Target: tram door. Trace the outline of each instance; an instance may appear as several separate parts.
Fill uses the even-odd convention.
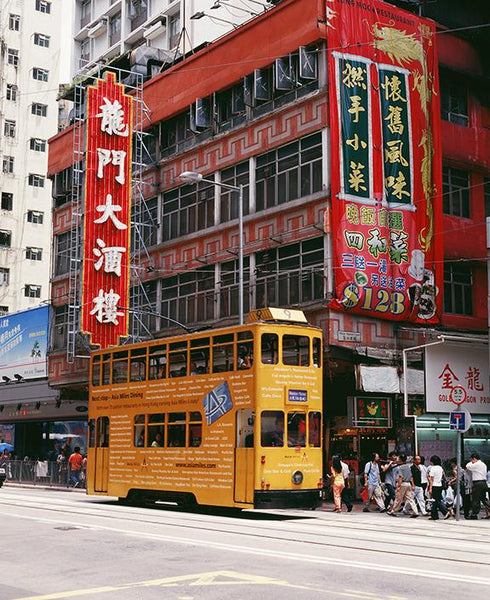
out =
[[[253,504],[254,496],[254,411],[250,409],[243,409],[236,412],[236,433],[235,466],[234,501]]]
[[[108,492],[109,462],[109,417],[98,417],[96,423],[95,457],[94,474],[95,478],[94,485],[94,492]]]

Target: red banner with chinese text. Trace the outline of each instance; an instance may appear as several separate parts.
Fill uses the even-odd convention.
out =
[[[331,150],[332,229],[334,238],[335,298],[331,304],[332,308],[386,319],[424,323],[439,322],[442,304],[442,178],[437,57],[434,23],[377,0],[327,0]]]
[[[91,343],[106,347],[117,345],[120,337],[128,335],[129,274],[130,230],[132,119],[132,97],[124,93],[124,86],[116,83],[114,73],[107,72],[104,80],[100,79],[87,90],[86,155],[82,293],[81,329],[91,337]]]

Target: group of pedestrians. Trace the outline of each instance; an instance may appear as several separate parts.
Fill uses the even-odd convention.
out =
[[[361,478],[362,490],[361,494],[364,504],[363,512],[368,512],[373,501],[380,512],[396,517],[401,513],[409,513],[411,518],[422,516],[429,516],[430,520],[438,520],[441,514],[444,519],[452,518],[456,507],[462,508],[466,519],[478,519],[482,503],[486,512],[485,518],[490,518],[490,501],[488,497],[490,490],[489,475],[487,467],[477,453],[472,453],[470,462],[458,470],[455,458],[451,460],[451,476],[447,478],[438,455],[431,456],[429,467],[425,465],[424,457],[416,455],[410,463],[404,453],[390,452],[387,461],[381,461],[378,453],[374,453],[365,466]],[[343,502],[346,506],[348,513],[352,511],[352,495],[349,489],[349,466],[338,456],[333,456],[330,476],[336,512],[341,512]]]

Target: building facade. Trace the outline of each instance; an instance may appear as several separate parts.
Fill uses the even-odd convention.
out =
[[[340,452],[356,469],[374,449],[384,455],[394,447],[413,455],[418,441],[447,458],[454,453],[453,445],[444,444],[435,421],[445,416],[427,414],[423,383],[424,363],[422,352],[410,354],[412,377],[409,407],[403,405],[403,383],[408,384],[408,374],[401,373],[402,349],[423,346],[446,332],[480,342],[487,333],[484,202],[489,176],[488,99],[482,94],[478,82],[486,69],[477,45],[448,31],[438,38],[438,57],[441,82],[444,217],[436,235],[444,238],[444,309],[438,325],[421,326],[330,309],[335,287],[331,240],[339,225],[330,219],[331,157],[327,62],[329,3],[287,0],[146,82],[143,97],[149,112],[147,129],[152,160],[145,173],[146,223],[143,284],[148,302],[139,316],[155,337],[172,334],[166,315],[187,325],[214,327],[236,322],[238,311],[237,232],[237,203],[233,193],[212,184],[183,185],[177,177],[184,171],[195,171],[218,183],[244,186],[245,310],[269,306],[300,307],[324,331],[325,453]],[[56,201],[53,215],[55,254],[52,291],[55,316],[49,365],[50,384],[69,392],[87,393],[87,359],[66,360],[68,271],[67,248],[73,218],[68,189],[64,199]],[[71,169],[72,130],[68,128],[51,139],[49,175],[58,178]],[[489,416],[483,411],[474,417],[480,424],[473,446],[488,454]],[[386,420],[359,420],[359,407],[372,403],[385,407]],[[310,68],[300,61],[306,56]]]

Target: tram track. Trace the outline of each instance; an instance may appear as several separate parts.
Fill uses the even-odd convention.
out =
[[[296,543],[319,548],[344,549],[368,553],[380,553],[392,556],[425,558],[438,561],[443,564],[452,563],[480,566],[488,563],[488,553],[472,548],[471,556],[482,560],[471,560],[443,555],[450,541],[453,545],[455,540],[454,531],[442,536],[440,527],[436,532],[433,539],[438,544],[433,548],[434,554],[427,553],[427,548],[421,543],[412,543],[412,539],[402,542],[398,539],[397,547],[411,548],[406,551],[389,548],[375,547],[386,543],[372,536],[372,533],[383,533],[405,538],[426,536],[427,530],[417,525],[417,531],[401,532],[398,527],[380,527],[375,525],[363,526],[359,522],[349,523],[336,523],[327,518],[319,520],[312,517],[313,523],[305,522],[300,527],[298,523],[287,522],[289,527],[281,535],[260,523],[255,514],[253,524],[241,517],[234,524],[231,519],[226,523],[233,528],[223,526],[220,515],[211,515],[221,520],[211,522],[199,517],[198,513],[185,513],[173,510],[172,514],[187,517],[177,521],[163,516],[164,511],[156,507],[146,507],[157,519],[133,512],[142,508],[121,507],[121,512],[117,514],[109,510],[107,503],[101,504],[97,503],[95,510],[89,508],[94,502],[85,504],[82,513],[79,506],[65,501],[57,501],[55,506],[39,505],[38,497],[32,499],[9,499],[0,497],[0,505],[37,510],[50,514],[55,513],[58,518],[62,515],[66,517],[77,516],[74,526],[83,529],[99,526],[80,524],[80,516],[115,521],[124,520],[125,525],[132,523],[136,525],[178,528],[194,532],[204,532],[234,536],[239,536],[283,543]],[[351,535],[332,535],[331,529],[355,529]],[[456,540],[474,546],[483,542],[465,536]],[[297,514],[283,514],[286,521],[289,515],[290,519],[306,518]],[[360,531],[369,537],[359,538]],[[310,531],[310,525],[315,526],[318,530]],[[259,513],[269,517],[270,513]],[[293,532],[297,537],[292,537]]]

